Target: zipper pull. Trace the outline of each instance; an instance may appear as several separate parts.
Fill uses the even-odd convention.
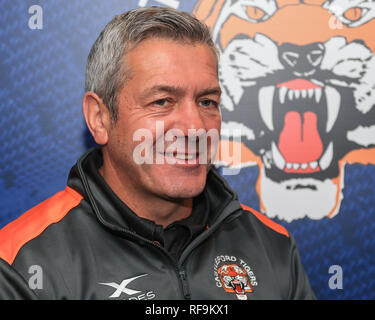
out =
[[[186,275],[186,272],[183,270],[179,270],[179,274],[182,285],[183,292],[184,296],[184,298],[189,300],[191,299],[191,295],[190,292]]]

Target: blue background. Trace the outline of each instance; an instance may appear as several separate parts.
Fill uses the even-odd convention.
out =
[[[84,75],[86,59],[90,48],[99,33],[114,15],[138,6],[138,1],[112,0],[87,0],[63,1],[59,0],[31,1],[22,0],[10,1],[1,0],[0,41],[0,155],[1,159],[0,176],[0,228],[27,210],[65,187],[68,173],[80,155],[94,144],[85,126],[81,110],[81,100],[84,93]],[[311,284],[319,299],[375,299],[375,166],[345,165],[344,197],[339,214],[331,219],[325,218],[318,221],[303,219],[288,223],[279,221],[295,236],[302,260],[310,279]],[[254,188],[258,173],[257,167],[242,169],[240,176],[225,176],[230,185],[239,193],[240,202],[259,210],[259,200]],[[43,8],[43,30],[31,30],[28,26],[30,6],[36,4]],[[328,271],[331,265],[340,265],[343,270],[343,290],[331,290],[327,284],[331,275]],[[179,9],[191,12],[196,2],[181,0]],[[155,1],[148,1],[147,5],[161,5]]]

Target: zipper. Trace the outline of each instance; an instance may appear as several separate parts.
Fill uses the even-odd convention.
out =
[[[135,240],[139,240],[147,244],[152,247],[154,247],[161,251],[164,255],[168,257],[173,267],[181,286],[184,299],[190,300],[191,298],[191,294],[187,278],[186,272],[183,268],[181,264],[181,266],[176,263],[176,260],[161,246],[157,244],[152,241],[135,234],[128,230],[121,228],[116,228],[117,230],[115,231],[125,234],[128,238],[132,238]],[[114,231],[112,227],[110,227],[110,228]]]
[[[180,269],[179,273],[181,282],[182,283],[182,287],[184,296],[185,299],[190,300],[191,298],[191,296],[189,287],[187,279],[185,270],[181,269]]]
[[[161,246],[149,240],[131,233],[130,234],[135,237],[138,237],[143,241],[148,244],[158,249],[165,255],[169,258],[172,264],[180,282],[184,299],[189,300],[191,299],[191,295],[185,270],[183,269],[182,265],[179,265],[173,257]],[[124,230],[124,231],[128,232],[129,231]]]
[[[131,237],[135,238],[133,239],[138,239],[148,244],[153,247],[155,247],[168,257],[172,264],[180,282],[184,299],[189,300],[191,299],[191,294],[188,283],[186,272],[183,268],[181,264],[181,267],[172,256],[161,246],[157,244],[152,241],[132,233],[124,228],[123,232],[124,232]]]

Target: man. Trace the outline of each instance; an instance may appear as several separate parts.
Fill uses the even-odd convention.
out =
[[[216,49],[205,26],[188,14],[171,9],[152,7],[129,11],[113,19],[104,29],[89,52],[86,73],[86,93],[83,99],[83,113],[90,131],[99,147],[82,156],[71,170],[66,188],[21,216],[0,231],[0,270],[6,277],[16,279],[18,286],[8,295],[0,290],[0,297],[56,299],[315,299],[302,265],[293,239],[284,228],[251,209],[240,206],[235,194],[210,166],[217,147],[221,121],[219,106],[221,94],[217,71],[218,58]]]

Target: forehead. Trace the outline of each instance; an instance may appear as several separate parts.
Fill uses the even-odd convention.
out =
[[[143,86],[147,82],[161,78],[165,80],[185,81],[195,79],[195,81],[203,80],[212,81],[217,80],[217,60],[213,51],[208,45],[199,43],[194,44],[187,42],[156,38],[152,38],[143,41],[126,53],[124,60],[125,65],[131,79],[136,79],[144,81]]]

